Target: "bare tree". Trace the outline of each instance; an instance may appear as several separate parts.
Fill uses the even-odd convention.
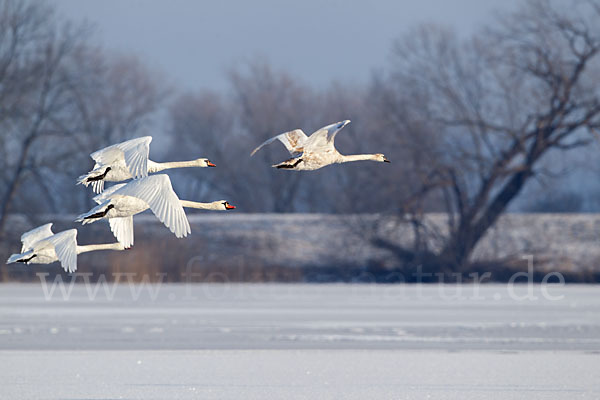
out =
[[[415,200],[423,205],[433,196],[441,199],[448,217],[448,236],[439,248],[423,248],[419,254],[381,237],[374,242],[393,251],[405,262],[435,265],[447,270],[465,267],[476,245],[532,178],[541,172],[541,159],[550,152],[570,150],[588,144],[590,137],[585,135],[600,125],[600,101],[597,84],[597,54],[600,47],[600,32],[597,26],[600,6],[597,2],[579,2],[570,10],[560,3],[533,0],[528,2],[517,12],[503,17],[496,26],[465,41],[459,40],[450,32],[434,27],[424,27],[398,42],[395,48],[395,67],[389,82],[400,96],[411,100],[403,103],[402,114],[415,116],[435,139],[426,153],[427,168],[419,176]],[[428,225],[421,219],[414,222],[426,230]]]
[[[0,70],[0,80],[7,82],[0,96],[0,102],[7,105],[0,121],[4,130],[4,147],[10,149],[10,156],[6,158],[7,178],[0,201],[0,232],[3,230],[7,213],[23,178],[32,168],[30,161],[33,148],[39,145],[41,139],[60,134],[60,120],[73,100],[69,95],[68,75],[66,69],[69,58],[82,45],[85,32],[81,29],[75,29],[68,25],[58,26],[51,9],[40,3],[7,0],[0,5],[1,37],[7,43],[1,47],[2,66]]]
[[[0,2],[0,126],[2,130],[0,138],[2,181],[0,188],[0,233],[3,232],[8,212],[25,212],[28,216],[38,213],[74,211],[82,205],[77,199],[89,204],[89,193],[74,186],[74,179],[92,166],[87,154],[101,146],[141,133],[152,120],[166,93],[141,64],[132,58],[112,57],[91,44],[89,29],[85,26],[76,27],[56,16],[53,9],[44,3],[22,0],[5,0]]]
[[[222,97],[210,92],[183,95],[171,109],[171,133],[181,158],[181,144],[195,143],[194,147],[200,148],[202,154],[215,162],[219,167],[206,173],[187,173],[187,177],[198,176],[198,183],[194,187],[213,187],[239,204],[244,211],[251,212],[263,211],[286,212],[298,210],[299,203],[297,197],[302,176],[295,174],[287,174],[274,170],[270,166],[277,157],[286,157],[285,149],[274,146],[250,158],[250,151],[267,138],[286,131],[306,126],[316,119],[318,107],[318,95],[285,73],[274,71],[264,63],[256,62],[230,72],[232,96]],[[187,156],[201,156],[187,152]]]
[[[180,196],[194,200],[211,201],[218,198],[245,199],[251,199],[250,193],[244,192],[247,188],[239,171],[239,160],[233,160],[237,157],[244,159],[246,155],[241,155],[242,149],[233,129],[234,123],[234,118],[228,110],[224,99],[214,92],[204,92],[199,94],[184,94],[178,97],[170,107],[169,116],[169,126],[168,130],[171,144],[166,154],[170,159],[193,159],[201,157],[205,157],[217,165],[217,168],[206,171],[186,170],[174,171],[172,178],[175,182]]]

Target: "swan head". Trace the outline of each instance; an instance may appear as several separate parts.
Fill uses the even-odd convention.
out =
[[[375,157],[375,161],[389,163],[391,162],[383,155],[385,154],[378,153],[374,155]]]
[[[206,158],[200,158],[196,160],[195,160],[199,167],[216,167],[216,165]]]
[[[236,208],[235,206],[231,205],[228,201],[224,200],[219,200],[212,203],[215,205],[215,209],[220,210],[232,210]]]

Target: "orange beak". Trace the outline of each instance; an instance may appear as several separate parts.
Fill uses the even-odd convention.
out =
[[[235,209],[236,207],[232,205],[228,204],[226,205],[226,209]]]
[[[207,161],[207,165],[210,167],[215,167],[217,166],[213,163],[209,161]]]

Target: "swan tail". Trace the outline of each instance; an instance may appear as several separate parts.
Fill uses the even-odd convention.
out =
[[[23,255],[21,254],[12,254],[8,259],[6,262],[6,264],[16,263],[17,262],[21,259]]]
[[[91,184],[93,189],[94,193],[101,193],[104,189],[104,178],[107,172],[103,172],[96,170],[92,170],[86,174],[82,175],[77,178],[77,185],[81,184],[87,187]]]
[[[8,259],[6,263],[9,264],[18,262],[27,263],[33,258],[35,257],[35,256],[32,251],[28,251],[28,252],[17,254],[12,254]]]
[[[99,218],[79,218],[74,222],[81,222],[83,226],[84,225],[93,223],[101,219]]]
[[[79,176],[77,179],[77,185],[79,185],[81,184],[87,187],[87,186],[92,182],[88,181],[88,178],[90,173]]]

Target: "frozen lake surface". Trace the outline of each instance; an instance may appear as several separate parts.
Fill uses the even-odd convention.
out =
[[[600,286],[549,287],[545,292],[539,287],[492,285],[474,286],[363,285],[191,284],[88,286],[81,284],[54,288],[37,284],[0,284],[0,398],[91,399],[234,398],[380,398],[433,399],[600,398]]]
[[[598,355],[568,352],[531,352],[523,353],[419,351],[351,350],[246,350],[135,351],[2,351],[0,398],[7,399],[286,399],[502,399],[600,399],[599,367]]]

